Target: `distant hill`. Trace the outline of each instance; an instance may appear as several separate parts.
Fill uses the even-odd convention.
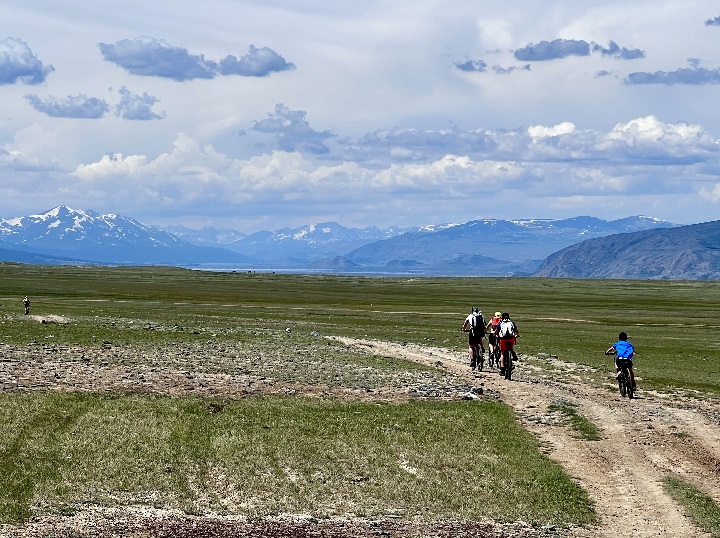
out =
[[[7,262],[28,264],[41,265],[79,265],[92,264],[92,260],[81,260],[73,258],[52,256],[12,249],[0,248],[0,263]]]
[[[660,230],[650,230],[632,233],[626,233],[588,240],[566,248],[550,255],[533,275],[543,277],[642,279],[701,280],[720,280],[720,220],[705,223]]]

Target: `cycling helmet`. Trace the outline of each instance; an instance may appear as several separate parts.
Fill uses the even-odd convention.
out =
[[[626,341],[628,337],[627,333],[624,332],[620,332],[618,338],[619,340]]]
[[[494,317],[501,317],[502,313],[498,311],[499,312],[495,312]]]
[[[504,312],[503,314],[502,312],[501,318],[504,320],[506,320],[510,318],[508,312]]]
[[[479,311],[480,310],[476,307],[472,307],[472,308],[471,312],[474,313],[478,313]]]

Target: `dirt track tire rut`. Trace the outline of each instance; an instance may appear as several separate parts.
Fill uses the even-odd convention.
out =
[[[709,537],[696,527],[665,491],[662,484],[663,477],[675,475],[691,483],[720,503],[720,427],[716,419],[720,414],[720,403],[716,400],[696,400],[640,393],[632,400],[620,397],[616,390],[584,384],[581,375],[549,374],[520,363],[511,381],[503,379],[495,372],[471,372],[463,352],[405,344],[342,339],[345,343],[367,351],[442,367],[455,374],[464,373],[513,408],[521,421],[548,449],[548,455],[563,465],[567,472],[584,487],[595,504],[600,523],[597,528],[572,530],[575,537]],[[565,399],[601,430],[600,441],[585,441],[576,436],[570,428],[544,419],[543,415],[552,402]]]

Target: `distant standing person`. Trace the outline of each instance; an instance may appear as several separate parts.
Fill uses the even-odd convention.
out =
[[[29,315],[30,311],[30,301],[27,295],[25,295],[23,300],[24,310],[25,315]]]

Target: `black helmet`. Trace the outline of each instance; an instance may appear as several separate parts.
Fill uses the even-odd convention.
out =
[[[618,340],[626,341],[628,337],[627,333],[623,332],[620,332],[618,338],[620,339]]]
[[[502,313],[501,319],[506,320],[506,319],[510,319],[509,313],[507,312],[503,312],[505,313]]]
[[[479,311],[478,307],[472,307],[472,308],[471,312],[474,313],[478,313]]]

